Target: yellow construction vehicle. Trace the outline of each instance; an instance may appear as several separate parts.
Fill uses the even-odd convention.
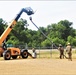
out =
[[[10,60],[12,56],[13,59],[16,59],[18,55],[19,56],[22,56],[22,58],[26,58],[30,55],[31,57],[31,54],[27,51],[29,50],[24,49],[20,50],[19,48],[9,47],[11,48],[6,48],[6,46],[4,42],[4,41],[7,37],[13,28],[16,24],[22,13],[24,12],[28,15],[30,15],[34,14],[34,13],[31,7],[25,7],[27,8],[22,8],[21,10],[12,22],[6,29],[3,33],[0,38],[0,46],[3,42],[3,46],[1,47],[0,48],[0,57],[2,55],[3,56],[5,60]]]

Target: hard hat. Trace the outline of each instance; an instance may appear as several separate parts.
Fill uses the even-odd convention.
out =
[[[60,47],[63,45],[59,44]]]
[[[70,45],[70,43],[67,44]]]

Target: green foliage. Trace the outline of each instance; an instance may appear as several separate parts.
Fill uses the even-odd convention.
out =
[[[11,36],[9,40],[8,39],[7,44],[13,44],[14,45],[19,44],[19,40],[14,36]]]
[[[65,45],[65,41],[62,39],[60,39],[57,37],[53,39],[53,43],[54,43],[58,46],[60,44]]]
[[[52,25],[47,25],[47,27],[46,28],[42,27],[39,27],[40,30],[35,31],[35,30],[28,29],[27,25],[28,27],[27,20],[21,19],[17,22],[17,24],[16,25],[10,33],[7,38],[7,44],[9,44],[18,45],[27,43],[28,47],[49,47],[53,44],[50,42],[52,42],[57,46],[60,44],[62,44],[64,47],[68,41],[69,42],[74,46],[76,46],[76,29],[73,29],[72,26],[73,23],[68,21],[69,20],[62,20],[56,24],[57,23],[50,24]],[[4,19],[0,19],[0,36],[5,29],[7,25],[8,24],[4,21],[2,20]],[[41,30],[48,38],[45,37],[40,31]]]
[[[73,45],[76,46],[76,35],[75,37],[69,36],[68,35],[67,42],[69,42]]]
[[[76,46],[76,35],[72,40],[72,45]]]
[[[41,43],[42,48],[43,47],[50,47],[51,46],[51,42],[47,39],[45,40]]]
[[[1,18],[0,19],[0,36],[2,34],[6,27],[7,23]]]

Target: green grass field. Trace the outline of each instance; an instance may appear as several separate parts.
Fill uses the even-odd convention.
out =
[[[59,51],[57,50],[41,50],[37,51],[38,53],[37,54],[37,58],[48,58],[49,59],[50,58],[55,59],[59,59]],[[76,50],[74,49],[73,48],[72,54],[72,58],[75,59],[76,59]],[[64,51],[64,54],[68,57],[67,53]]]
[[[41,50],[36,50],[37,54],[37,59],[47,58],[48,59],[59,59],[59,51],[57,50],[53,50],[47,49],[43,50],[39,49]],[[72,54],[72,58],[75,59],[76,59],[76,49],[73,49]],[[0,60],[3,60],[5,58],[1,57],[0,56]],[[64,54],[68,57],[67,53],[65,51]],[[31,59],[31,57],[26,58],[29,59]],[[30,50],[31,55],[32,53],[32,51]],[[65,58],[64,57],[64,59],[65,59]]]

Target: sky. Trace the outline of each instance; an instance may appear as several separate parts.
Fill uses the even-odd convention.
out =
[[[15,0],[13,1],[6,0],[8,1],[3,0],[5,1],[0,1],[0,18],[1,18],[8,23],[10,23],[12,21],[22,8],[30,7],[35,11],[36,11],[34,15],[33,13],[32,17],[31,15],[32,19],[38,27],[47,27],[47,25],[55,23],[57,23],[62,20],[68,20],[69,22],[73,22],[73,23],[72,27],[76,29],[76,1],[70,1],[72,0],[68,1],[69,0],[65,1],[61,0],[63,1],[58,0],[60,1],[53,1],[47,0],[49,1],[41,0],[43,1],[38,0],[40,1],[31,0],[27,1],[28,0],[23,1],[25,0],[19,1],[17,0],[16,2]],[[20,18],[26,19],[29,25],[28,28],[33,30],[37,30],[37,28],[30,22],[29,17],[31,16],[29,16],[25,13],[23,13]]]

